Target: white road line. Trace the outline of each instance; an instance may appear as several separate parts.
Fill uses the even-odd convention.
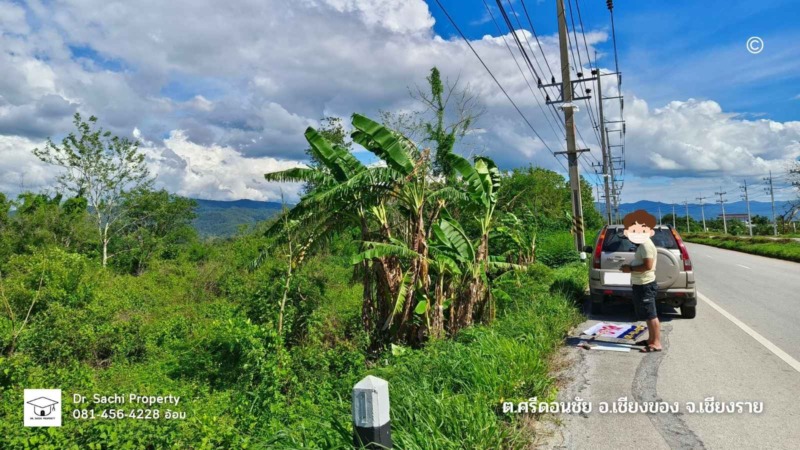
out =
[[[739,264],[736,264],[736,265],[747,269],[751,269],[750,267],[743,265]]]
[[[712,257],[706,254],[705,256],[711,259],[714,259]]]
[[[800,363],[757,332],[726,311],[703,294],[698,292],[698,297],[744,331],[770,351],[792,367],[797,371],[800,372]]]

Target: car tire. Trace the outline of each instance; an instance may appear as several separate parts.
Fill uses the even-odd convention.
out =
[[[602,295],[590,295],[590,313],[593,315],[602,315],[604,310],[603,297]]]
[[[681,311],[681,316],[686,319],[692,319],[696,317],[696,307],[694,306],[682,306],[680,307]]]

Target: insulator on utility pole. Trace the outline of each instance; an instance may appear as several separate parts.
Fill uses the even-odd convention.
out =
[[[608,10],[611,11],[613,11],[613,0],[606,0]]]

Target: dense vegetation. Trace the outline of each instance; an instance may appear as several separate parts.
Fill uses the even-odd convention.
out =
[[[70,134],[59,147],[49,141],[45,158],[91,171],[115,190],[87,200],[88,177],[63,178],[62,190],[72,196],[27,193],[12,201],[0,194],[0,397],[0,448],[350,448],[350,392],[354,383],[371,372],[390,381],[393,433],[399,449],[524,448],[533,433],[524,420],[499,413],[503,399],[551,398],[555,393],[549,373],[550,356],[580,316],[574,302],[584,293],[586,270],[578,260],[569,231],[569,187],[555,172],[533,167],[502,175],[490,159],[478,156],[471,162],[452,152],[452,141],[469,127],[430,126],[422,141],[435,142],[442,153],[437,159],[401,134],[363,116],[354,115],[352,140],[376,154],[386,165],[366,166],[353,157],[340,123],[306,132],[313,166],[267,175],[267,179],[306,181],[305,193],[299,204],[270,221],[226,239],[203,240],[192,226],[197,202],[154,189],[144,170],[132,181],[116,185],[108,177],[119,158],[139,166],[135,143],[120,141],[76,116],[77,134]],[[76,420],[72,413],[85,406],[101,415],[106,405],[73,405],[72,393],[170,395],[183,399],[170,410],[185,412],[185,420]],[[60,388],[63,392],[64,427],[44,429],[21,427],[23,388]],[[594,209],[586,211],[587,229],[600,228],[601,217]],[[443,92],[432,86],[433,107]]]
[[[795,238],[746,237],[726,236],[703,234],[687,234],[683,236],[686,241],[701,244],[732,250],[791,261],[800,262],[800,242]]]

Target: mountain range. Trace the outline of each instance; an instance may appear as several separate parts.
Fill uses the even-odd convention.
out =
[[[680,217],[686,217],[686,206],[682,204],[674,204],[644,200],[631,203],[623,203],[619,205],[621,215],[637,210],[643,209],[657,217],[660,211],[663,217],[672,213],[674,206],[676,215]],[[688,215],[695,220],[701,220],[704,209],[706,219],[715,219],[721,216],[722,210],[719,203],[706,203],[702,206],[698,203],[688,203]],[[770,202],[750,201],[750,208],[751,216],[760,215],[772,219],[772,206]],[[725,202],[725,214],[747,214],[746,201]],[[775,211],[778,217],[790,209],[790,201],[775,201]],[[594,202],[595,206],[601,213],[605,213],[605,203]]]
[[[198,204],[196,211],[197,217],[194,221],[194,225],[202,237],[227,237],[235,235],[240,229],[248,229],[263,221],[270,219],[280,211],[283,206],[278,202],[268,202],[249,200],[221,201],[200,199],[195,199]],[[644,209],[658,218],[659,208],[663,217],[672,213],[673,206],[678,217],[685,217],[686,209],[684,205],[643,200],[638,202],[620,204],[621,215],[640,209]],[[759,215],[772,218],[771,202],[750,201],[751,216]],[[746,205],[744,201],[725,203],[725,210],[727,214],[747,214]],[[708,203],[704,205],[706,218],[711,219],[717,218],[721,213],[720,205],[716,203]],[[689,203],[688,208],[690,217],[699,221],[702,217],[701,204]],[[790,203],[786,201],[776,201],[776,214],[781,215],[789,209]],[[604,203],[593,203],[599,212],[604,213]]]
[[[199,199],[193,199],[199,204],[195,211],[197,216],[193,224],[202,237],[227,237],[235,235],[241,228],[248,229],[260,222],[270,219],[281,210],[282,204],[278,202],[268,202],[248,200],[222,201]]]

